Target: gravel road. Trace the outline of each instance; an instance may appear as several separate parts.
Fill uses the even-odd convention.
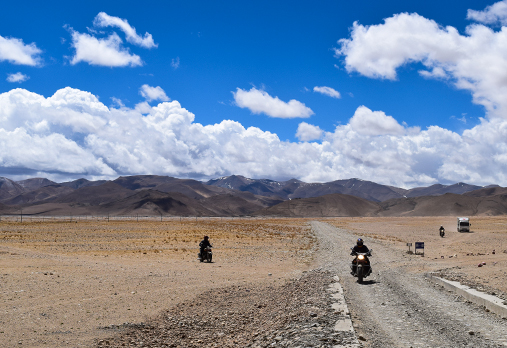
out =
[[[385,347],[507,347],[507,321],[472,304],[465,302],[454,294],[446,291],[428,281],[423,274],[411,274],[405,271],[405,266],[415,262],[424,263],[424,260],[416,256],[404,262],[407,256],[391,248],[385,243],[369,240],[366,244],[373,250],[372,265],[374,270],[373,275],[367,278],[365,284],[358,284],[350,274],[343,260],[349,259],[350,249],[357,238],[346,231],[321,222],[313,222],[312,226],[320,241],[325,243],[319,256],[322,262],[326,265],[326,269],[335,270],[341,279],[341,283],[345,291],[345,296],[357,331],[366,338],[365,346],[378,348]],[[329,257],[333,250],[335,257]]]
[[[143,324],[132,326],[127,325],[107,327],[103,330],[111,330],[111,338],[98,341],[96,347],[337,347],[503,347],[507,346],[507,321],[500,318],[430,283],[423,274],[412,274],[405,271],[406,267],[419,263],[423,264],[425,259],[415,256],[410,258],[381,241],[367,240],[366,244],[373,250],[372,264],[374,272],[363,284],[358,284],[349,272],[350,247],[354,245],[357,236],[323,222],[314,221],[310,224],[318,240],[318,249],[315,254],[315,263],[311,270],[281,286],[260,286],[250,285],[223,288],[206,293],[193,301],[184,302]],[[345,314],[335,310],[329,288],[338,275],[356,332],[335,331],[334,326]]]

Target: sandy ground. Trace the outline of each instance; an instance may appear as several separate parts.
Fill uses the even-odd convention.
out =
[[[314,241],[309,228],[304,221],[273,220],[200,220],[199,221],[141,222],[102,221],[56,222],[0,222],[0,347],[7,347],[68,347],[90,346],[99,339],[110,336],[112,327],[139,323],[176,304],[196,297],[207,290],[230,285],[247,283],[270,284],[280,283],[308,266]],[[214,248],[214,262],[210,264],[197,261],[198,243],[204,234],[209,235]]]
[[[306,219],[254,219],[248,220],[212,219],[187,220],[180,221],[100,221],[0,222],[0,347],[67,347],[91,346],[100,339],[111,336],[111,328],[138,324],[179,303],[197,298],[207,290],[238,284],[281,285],[288,279],[310,268],[316,243]],[[372,239],[398,250],[402,256],[392,262],[415,273],[440,271],[450,278],[457,279],[488,291],[505,295],[507,291],[507,236],[507,217],[475,217],[471,219],[472,233],[456,233],[455,218],[446,217],[412,218],[339,218],[322,220],[362,236],[367,244]],[[196,260],[197,244],[204,234],[209,235],[214,246],[214,260],[212,264],[200,263]],[[406,254],[408,243],[425,242],[425,254],[420,256]],[[440,224],[446,228],[445,239],[437,235]],[[482,267],[476,267],[481,262],[487,263]]]
[[[374,239],[401,251],[409,251],[407,243],[412,243],[410,250],[414,251],[415,242],[424,242],[424,256],[420,255],[421,262],[413,262],[407,263],[409,271],[418,272],[437,272],[452,280],[456,280],[480,290],[499,295],[507,300],[507,217],[471,217],[471,233],[457,232],[457,222],[455,217],[433,217],[347,218],[342,218],[323,220],[334,225],[351,231],[364,238],[366,246],[369,239]],[[445,229],[445,238],[440,238],[438,230],[442,224]],[[398,259],[396,266],[406,261]],[[477,266],[483,262],[487,263],[481,267]],[[414,256],[406,255],[413,260]]]

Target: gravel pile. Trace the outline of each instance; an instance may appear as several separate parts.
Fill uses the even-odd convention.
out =
[[[137,327],[112,329],[119,331],[114,337],[97,341],[97,347],[315,347],[332,347],[338,344],[354,343],[355,338],[353,332],[334,332],[333,328],[339,316],[331,307],[332,300],[327,287],[334,282],[332,273],[319,270],[315,270],[305,273],[301,278],[288,281],[285,285],[277,287],[247,286],[239,286],[224,288],[208,292],[192,302],[184,302],[171,309],[149,322]]]

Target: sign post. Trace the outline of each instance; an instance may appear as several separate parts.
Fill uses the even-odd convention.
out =
[[[408,247],[409,248],[408,252],[410,255],[411,252],[410,247],[411,249],[412,243],[406,243],[406,244]]]
[[[424,242],[415,242],[415,254],[417,254],[417,249],[422,249],[422,256],[424,256]]]

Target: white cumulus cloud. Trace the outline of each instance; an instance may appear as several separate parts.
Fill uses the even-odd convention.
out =
[[[148,101],[158,100],[163,101],[168,101],[170,100],[167,96],[165,92],[160,86],[154,87],[152,87],[146,84],[142,85],[139,91],[140,95],[142,96]]]
[[[392,116],[387,116],[383,111],[373,111],[364,106],[361,106],[356,109],[354,116],[350,119],[349,123],[353,130],[360,134],[373,136],[384,135],[403,135],[405,132],[405,128],[398,123]]]
[[[296,131],[296,136],[299,140],[304,141],[310,141],[317,140],[321,138],[323,134],[323,130],[320,127],[306,123],[307,122],[301,122],[298,126],[297,133]]]
[[[480,11],[469,9],[467,13],[467,19],[473,20],[479,22],[487,24],[494,24],[507,25],[507,0],[503,0],[496,3],[492,5],[486,7],[484,10]]]
[[[314,92],[317,92],[326,95],[330,97],[339,99],[341,96],[339,92],[334,89],[330,87],[322,86],[315,86],[313,89]]]
[[[14,64],[23,65],[36,66],[41,64],[41,60],[40,55],[42,52],[36,45],[35,43],[27,44],[29,45],[24,44],[22,40],[17,38],[5,38],[0,35],[0,61],[7,61]]]
[[[16,82],[20,83],[25,81],[29,79],[29,76],[25,75],[20,72],[16,72],[18,73],[9,74],[6,80],[13,83]]]
[[[111,179],[121,175],[152,174],[208,179],[232,173],[258,178],[288,179],[294,177],[308,182],[325,181],[355,177],[390,185],[409,187],[461,181],[482,185],[494,183],[505,186],[507,182],[507,120],[500,118],[482,119],[480,124],[459,134],[437,126],[423,130],[403,127],[395,119],[381,111],[372,111],[364,106],[359,107],[347,123],[325,133],[319,127],[303,123],[298,126],[299,142],[281,141],[276,134],[254,127],[246,128],[238,122],[226,120],[216,124],[204,125],[196,121],[195,115],[181,106],[178,101],[162,102],[152,107],[146,103],[144,110],[121,105],[117,108],[105,106],[95,95],[88,92],[66,87],[47,97],[19,88],[0,94],[0,176],[10,176],[14,168],[22,179],[36,174],[56,180],[74,179],[79,177]]]
[[[126,40],[130,43],[146,48],[153,48],[159,46],[154,41],[151,34],[146,32],[143,37],[137,34],[136,29],[129,25],[128,21],[126,19],[122,19],[118,17],[108,15],[104,12],[100,12],[94,19],[94,26],[99,27],[116,27],[123,31],[126,36]]]
[[[75,54],[71,60],[71,64],[74,65],[80,62],[85,62],[91,65],[114,67],[137,66],[143,65],[141,58],[135,54],[131,54],[128,49],[123,47],[121,38],[115,33],[112,34],[106,38],[97,38],[88,34],[72,31],[72,45],[75,50]]]
[[[279,118],[307,118],[315,113],[303,103],[293,99],[288,102],[284,102],[277,97],[273,97],[263,90],[259,90],[253,87],[248,91],[239,88],[233,93],[236,105],[242,108],[248,108],[252,113],[256,114],[263,113],[269,116]]]
[[[466,29],[466,35],[461,35],[453,26],[442,27],[434,21],[415,14],[402,13],[386,19],[383,24],[364,26],[356,22],[353,26],[350,39],[339,39],[340,48],[336,50],[337,56],[344,56],[346,71],[357,72],[368,77],[374,78],[397,79],[396,70],[403,65],[419,61],[427,67],[427,71],[420,72],[425,77],[448,79],[458,88],[471,91],[474,102],[485,107],[489,116],[507,117],[507,100],[505,96],[507,92],[507,28],[495,31],[481,24],[470,25]]]

